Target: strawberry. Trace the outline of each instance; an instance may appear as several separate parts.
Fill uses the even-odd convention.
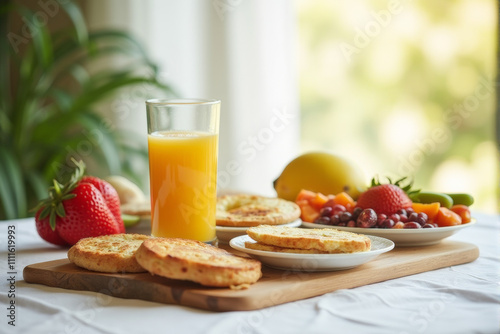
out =
[[[357,207],[364,209],[372,208],[378,214],[384,214],[389,215],[395,213],[400,210],[410,208],[412,205],[412,201],[407,193],[413,194],[415,191],[410,192],[411,184],[403,188],[398,185],[406,178],[402,178],[393,184],[389,178],[389,184],[381,184],[375,179],[372,180],[372,186],[360,195],[357,201]]]
[[[115,189],[107,182],[94,177],[83,176],[85,167],[84,163],[74,161],[77,167],[69,182],[63,185],[54,180],[54,186],[49,189],[49,198],[43,201],[37,206],[35,219],[37,231],[44,240],[57,245],[74,245],[80,238],[122,233],[126,231],[120,213],[120,202]]]
[[[35,220],[36,224],[36,228],[40,236],[46,241],[53,244],[61,246],[66,246],[69,244],[65,240],[61,238],[57,232],[51,229],[48,217],[42,219],[38,216],[40,216],[41,210],[36,213]]]
[[[85,176],[82,178],[82,182],[90,183],[96,187],[103,196],[106,203],[111,212],[117,221],[122,220],[121,215],[120,204],[120,200],[117,192],[113,186],[107,182],[99,178],[91,176]],[[125,228],[123,224],[123,229],[120,233],[125,233]]]

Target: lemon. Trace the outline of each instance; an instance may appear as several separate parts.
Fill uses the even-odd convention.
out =
[[[366,180],[363,171],[355,164],[340,156],[331,153],[323,152],[310,152],[299,156],[290,162],[285,168],[279,177],[274,182],[274,187],[277,193],[278,197],[291,201],[295,200],[300,190],[304,189],[316,192],[320,192],[326,195],[333,194],[337,194],[343,191],[347,192],[350,196],[356,199],[360,193],[366,188]]]

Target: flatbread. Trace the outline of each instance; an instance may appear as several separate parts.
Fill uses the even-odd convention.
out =
[[[332,228],[310,229],[281,226],[260,225],[262,226],[252,227],[248,228],[246,232],[250,237],[260,243],[273,246],[296,249],[312,250],[330,253],[349,253],[369,251],[371,248],[371,239],[365,235],[343,231]]]
[[[71,262],[78,266],[92,271],[116,273],[131,272],[145,272],[146,270],[139,265],[135,258],[135,253],[144,240],[150,236],[139,234],[116,234],[103,236],[86,238],[80,240],[68,250],[68,257]]]
[[[219,226],[245,227],[256,226],[263,224],[270,225],[277,225],[289,223],[299,218],[301,213],[300,208],[293,202],[278,198],[271,198],[254,195],[237,194],[239,195],[230,195],[222,196],[217,199],[216,214],[216,224]]]
[[[198,241],[176,238],[163,238],[159,237],[145,240],[136,253],[137,262],[152,274],[172,279],[186,280],[193,281],[205,286],[224,287],[236,286],[255,283],[261,276],[261,263],[253,259],[240,257],[219,248]]]
[[[245,243],[245,247],[249,249],[272,252],[288,253],[307,254],[329,254],[328,252],[320,251],[313,249],[306,249],[288,248],[269,245],[258,242],[246,241]]]

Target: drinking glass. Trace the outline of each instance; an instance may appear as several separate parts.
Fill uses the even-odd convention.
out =
[[[220,100],[196,99],[183,99],[169,100],[154,99],[146,101],[147,116],[151,206],[151,234],[156,237],[176,237],[196,240],[213,244],[217,243],[215,228],[216,192],[220,106]]]

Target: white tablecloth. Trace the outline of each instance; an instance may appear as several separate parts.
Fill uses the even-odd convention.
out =
[[[393,333],[397,334],[414,333],[464,334],[475,333],[500,333],[500,220],[498,216],[475,213],[478,224],[463,230],[450,238],[476,244],[480,250],[480,257],[472,263],[450,267],[348,290],[340,290],[317,297],[255,311],[215,313],[186,307],[110,297],[99,293],[68,290],[23,282],[22,270],[26,265],[46,261],[65,258],[67,250],[50,245],[38,236],[32,219],[0,221],[1,269],[0,300],[2,304],[0,315],[0,333],[114,333],[335,333]],[[13,267],[9,268],[8,248],[9,234],[13,225],[15,229],[15,252],[10,261]],[[15,318],[11,317],[10,302],[15,302]]]

